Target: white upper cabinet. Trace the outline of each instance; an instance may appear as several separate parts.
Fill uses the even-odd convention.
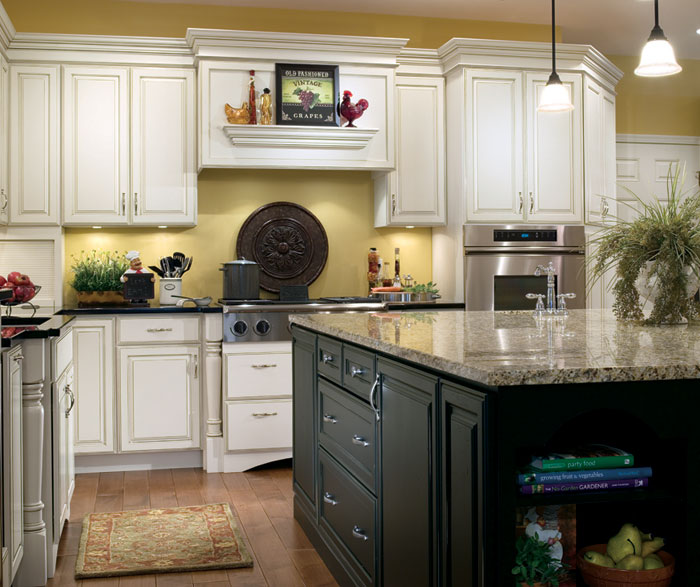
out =
[[[195,76],[193,70],[180,70],[134,69],[132,73],[132,167],[133,213],[132,220],[133,224],[195,224],[197,180],[195,141]]]
[[[466,72],[467,147],[466,154],[467,193],[467,220],[479,222],[580,222],[582,218],[582,157],[581,74],[561,74],[562,81],[567,88],[575,106],[574,111],[559,113],[538,113],[537,108],[540,94],[548,79],[548,74],[503,70],[474,70]]]
[[[124,68],[94,67],[65,67],[63,71],[63,112],[64,224],[127,224],[129,220],[127,201],[130,197],[129,174],[129,133],[128,70]]]
[[[617,217],[616,184],[616,140],[615,117],[615,95],[591,79],[586,79],[584,97],[585,108],[586,162],[585,193],[586,222],[592,224],[611,222]]]
[[[396,79],[396,136],[397,140],[396,161],[396,171],[375,174],[375,227],[392,226],[431,226],[442,225],[446,222],[445,209],[446,188],[445,183],[445,142],[444,77],[412,77],[398,75]]]
[[[58,225],[60,221],[59,200],[60,181],[59,174],[59,83],[57,66],[10,65],[10,135],[11,139],[10,156],[10,224]]]
[[[5,57],[0,55],[0,224],[7,224],[9,221],[9,169],[8,165],[9,155],[9,65]]]
[[[212,167],[391,170],[395,167],[394,88],[397,57],[407,39],[196,29],[188,29],[187,38],[198,64],[199,126],[199,167]],[[232,125],[228,123],[224,109],[227,103],[236,108],[248,101],[250,70],[255,70],[255,87],[258,94],[267,86],[276,97],[275,67],[276,63],[307,64],[324,63],[338,65],[339,73],[337,92],[339,97],[345,89],[352,92],[354,101],[365,98],[370,106],[355,123],[358,128],[341,128],[329,126],[265,125]],[[273,121],[280,114],[273,108]]]
[[[93,225],[194,225],[196,221],[196,179],[194,71],[190,69],[95,67],[64,67],[64,225]]]

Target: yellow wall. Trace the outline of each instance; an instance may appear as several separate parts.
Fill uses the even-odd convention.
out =
[[[193,267],[183,278],[183,294],[195,296],[211,295],[216,299],[222,296],[222,274],[218,271],[219,263],[235,259],[235,248],[238,231],[246,217],[261,205],[277,201],[293,201],[312,211],[324,226],[329,240],[329,256],[325,270],[310,287],[310,297],[334,295],[363,295],[367,293],[366,270],[368,247],[375,246],[383,257],[393,260],[394,247],[400,247],[403,273],[409,273],[422,283],[430,280],[431,264],[430,229],[374,229],[372,184],[369,172],[327,171],[304,171],[216,170],[203,170],[199,177],[199,222],[197,227],[186,229],[66,229],[66,272],[68,276],[71,260],[70,255],[97,248],[116,250],[139,249],[144,265],[156,265],[159,258],[177,251],[194,256]],[[64,285],[65,303],[72,303],[76,299],[71,287]]]
[[[659,78],[646,78],[637,76],[633,73],[639,62],[639,56],[613,56],[609,57],[625,74],[617,87],[618,94],[616,104],[617,132],[633,134],[654,134],[700,136],[700,60],[680,60],[683,71],[676,75]]]

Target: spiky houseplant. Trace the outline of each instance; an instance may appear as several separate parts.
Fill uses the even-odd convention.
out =
[[[79,292],[89,292],[120,291],[124,288],[120,280],[121,275],[128,269],[129,263],[125,258],[124,253],[98,250],[93,249],[89,252],[82,251],[79,257],[72,255],[73,261],[71,269],[74,274],[74,278],[71,284],[74,289]]]
[[[568,566],[552,556],[552,546],[546,542],[540,541],[536,532],[534,536],[521,535],[516,542],[516,552],[515,565],[511,571],[516,581],[523,585],[533,586],[539,584],[558,587],[561,580],[568,576],[566,570]]]
[[[648,324],[681,323],[697,316],[697,309],[692,300],[692,285],[700,276],[700,191],[681,193],[685,175],[683,166],[678,165],[674,173],[670,168],[667,180],[667,202],[662,202],[656,196],[652,202],[646,202],[627,189],[639,205],[639,216],[630,222],[618,219],[616,223],[601,230],[592,241],[595,251],[589,262],[589,278],[592,285],[608,271],[614,268],[616,277],[612,290],[615,296],[613,310],[618,319],[642,321]],[[645,321],[638,286],[640,277],[647,284],[654,284],[656,292],[650,316]]]

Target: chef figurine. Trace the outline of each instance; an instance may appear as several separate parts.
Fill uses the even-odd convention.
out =
[[[130,262],[130,266],[121,277],[120,280],[124,284],[128,279],[127,275],[131,273],[149,273],[143,270],[142,261],[141,261],[139,252],[133,250],[126,253],[125,258]]]

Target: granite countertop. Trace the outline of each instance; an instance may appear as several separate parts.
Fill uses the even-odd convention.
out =
[[[472,312],[444,311],[420,312],[315,315],[298,313],[289,317],[293,323],[459,377],[490,386],[667,380],[700,378],[700,324],[651,327],[619,322],[609,310],[572,310],[567,318],[535,320],[531,312]]]

